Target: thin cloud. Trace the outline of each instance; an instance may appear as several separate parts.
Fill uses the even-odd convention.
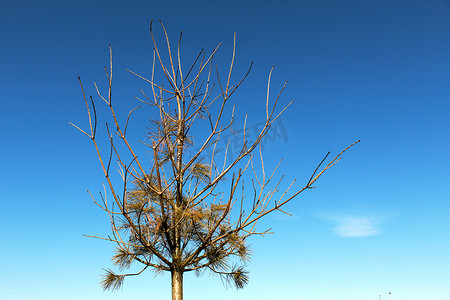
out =
[[[357,216],[350,216],[328,216],[323,218],[334,222],[335,224],[333,229],[336,234],[341,237],[365,237],[377,235],[380,233],[379,219],[373,217]]]
[[[4,287],[0,286],[0,289],[3,290],[10,292],[16,293],[17,291]]]

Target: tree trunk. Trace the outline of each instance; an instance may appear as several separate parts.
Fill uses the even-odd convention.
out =
[[[172,272],[171,270],[172,282],[172,300],[183,300],[183,272],[178,270],[173,270]]]

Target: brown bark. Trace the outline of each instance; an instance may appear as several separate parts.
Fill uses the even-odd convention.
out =
[[[172,285],[172,300],[183,300],[183,272],[178,270],[173,270],[171,271]]]

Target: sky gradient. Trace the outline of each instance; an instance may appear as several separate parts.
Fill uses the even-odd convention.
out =
[[[0,161],[3,171],[0,176],[0,300],[121,299],[170,299],[170,276],[154,277],[152,272],[125,281],[124,288],[117,292],[103,292],[99,284],[102,268],[111,267],[112,244],[87,238],[83,234],[107,235],[109,231],[108,217],[92,202],[86,190],[101,191],[103,179],[99,163],[89,139],[71,126],[68,121],[87,129],[87,116],[77,78],[81,76],[88,93],[94,95],[93,81],[105,84],[104,66],[108,64],[108,44],[112,44],[114,64],[114,100],[124,117],[138,102],[133,99],[147,84],[124,70],[129,69],[146,76],[151,72],[152,49],[149,24],[152,18],[162,20],[174,42],[183,29],[183,54],[188,62],[202,47],[208,52],[223,41],[216,63],[225,67],[231,59],[233,32],[237,34],[235,79],[243,75],[253,60],[254,66],[250,76],[233,98],[241,117],[248,112],[249,124],[256,127],[265,117],[264,101],[268,74],[273,64],[272,89],[275,93],[288,81],[281,103],[295,102],[281,118],[282,133],[266,142],[263,154],[269,170],[283,158],[280,171],[286,178],[306,182],[317,164],[330,149],[334,155],[357,139],[363,140],[316,184],[317,189],[305,192],[286,207],[293,217],[275,214],[263,221],[261,227],[271,227],[276,234],[251,240],[254,255],[249,265],[250,283],[244,290],[225,289],[218,277],[185,275],[185,299],[308,300],[356,300],[389,299],[389,290],[394,300],[450,300],[450,0],[312,1],[231,1],[3,1],[0,5],[0,128],[1,132]],[[137,136],[143,135],[149,114],[140,113],[132,125]]]

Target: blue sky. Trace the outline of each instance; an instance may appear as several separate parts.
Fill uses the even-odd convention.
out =
[[[276,66],[272,80],[274,92],[289,80],[281,103],[294,99],[294,104],[281,118],[286,137],[268,141],[264,153],[268,168],[284,158],[281,171],[289,178],[305,182],[328,149],[335,153],[359,138],[361,143],[345,155],[341,162],[317,183],[317,189],[304,194],[288,205],[287,210],[294,216],[272,215],[261,224],[272,227],[276,234],[251,240],[254,255],[250,265],[250,284],[243,290],[225,289],[217,277],[185,275],[185,299],[306,299],[310,300],[341,299],[352,300],[387,299],[390,290],[394,299],[450,300],[450,172],[450,0],[342,1],[322,0],[300,1],[184,1],[3,1],[0,7],[0,87],[1,93],[0,128],[1,132],[0,217],[0,300],[113,299],[169,299],[171,282],[168,276],[153,277],[152,272],[126,281],[123,289],[115,293],[103,292],[98,282],[103,268],[111,266],[112,245],[82,236],[86,234],[108,235],[108,218],[91,201],[86,189],[101,191],[101,171],[90,141],[67,123],[88,125],[77,77],[81,76],[90,93],[94,93],[91,82],[104,80],[103,68],[108,62],[108,42],[113,46],[115,73],[115,101],[124,114],[144,83],[124,70],[128,68],[146,76],[150,72],[152,48],[148,27],[151,18],[161,19],[174,40],[183,29],[183,51],[188,58],[202,48],[210,51],[220,42],[224,42],[216,62],[224,65],[229,62],[234,31],[237,35],[236,77],[242,74],[253,60],[254,66],[249,78],[233,99],[240,113],[249,113],[249,124],[256,125],[264,119],[263,102],[267,77],[272,64]],[[136,122],[133,127],[143,132],[145,124]],[[136,120],[144,120],[148,116],[140,115]]]

